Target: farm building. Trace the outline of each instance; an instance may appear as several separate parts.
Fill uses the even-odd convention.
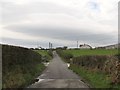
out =
[[[105,49],[117,49],[118,48],[118,44],[113,45],[105,46]]]
[[[105,47],[95,47],[95,49],[105,49]]]
[[[115,45],[110,45],[102,47],[96,47],[96,49],[118,49],[118,48],[120,45],[120,44],[113,44]]]
[[[92,49],[92,47],[90,45],[86,44],[82,44],[78,47],[80,47],[80,49]]]

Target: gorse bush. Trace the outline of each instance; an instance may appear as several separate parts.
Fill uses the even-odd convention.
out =
[[[2,81],[3,88],[15,88],[24,87],[30,84],[38,74],[38,72],[40,72],[45,68],[44,65],[41,64],[42,60],[41,59],[41,55],[36,52],[33,51],[29,49],[20,47],[6,45],[2,45],[2,73],[3,78]],[[38,70],[38,66],[40,67]]]

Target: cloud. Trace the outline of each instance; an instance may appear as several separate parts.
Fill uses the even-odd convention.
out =
[[[98,3],[96,2],[91,1],[87,3],[89,4],[88,5],[91,10],[100,12],[100,7]]]
[[[46,47],[48,42],[54,42],[54,46],[61,45],[76,46],[76,40],[79,40],[80,43],[86,43],[91,44],[94,46],[117,43],[117,41],[118,35],[117,37],[118,29],[117,30],[118,25],[117,21],[118,19],[117,4],[118,0],[108,0],[110,1],[104,0],[105,1],[99,0],[70,0],[20,0],[3,0],[1,1],[2,7],[1,5],[2,11],[2,18],[1,29],[3,33],[1,37],[5,38],[1,41],[4,42],[8,43],[12,42],[13,43],[20,42],[24,41],[24,44],[26,41],[26,45],[30,46],[30,42],[34,41],[38,41],[44,44],[41,44]],[[29,43],[27,41],[28,39]]]

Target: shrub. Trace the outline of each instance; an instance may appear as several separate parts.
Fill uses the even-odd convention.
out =
[[[94,56],[94,55],[90,56],[84,56],[74,57],[73,60],[73,64],[74,64],[87,67],[90,68],[95,68],[102,69],[102,68],[104,64],[107,59],[107,56],[103,56],[97,55]]]
[[[77,66],[81,66],[86,68],[90,70],[94,70],[97,71],[110,75],[111,79],[111,83],[114,84],[120,83],[120,63],[117,57],[115,56],[106,56],[108,55],[103,56],[95,55],[96,56],[93,55],[91,56],[84,56],[74,57],[73,60],[73,64]]]

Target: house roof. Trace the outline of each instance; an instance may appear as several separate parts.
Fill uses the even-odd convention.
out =
[[[87,46],[91,48],[91,46],[87,44],[82,44],[78,47],[82,47]]]

